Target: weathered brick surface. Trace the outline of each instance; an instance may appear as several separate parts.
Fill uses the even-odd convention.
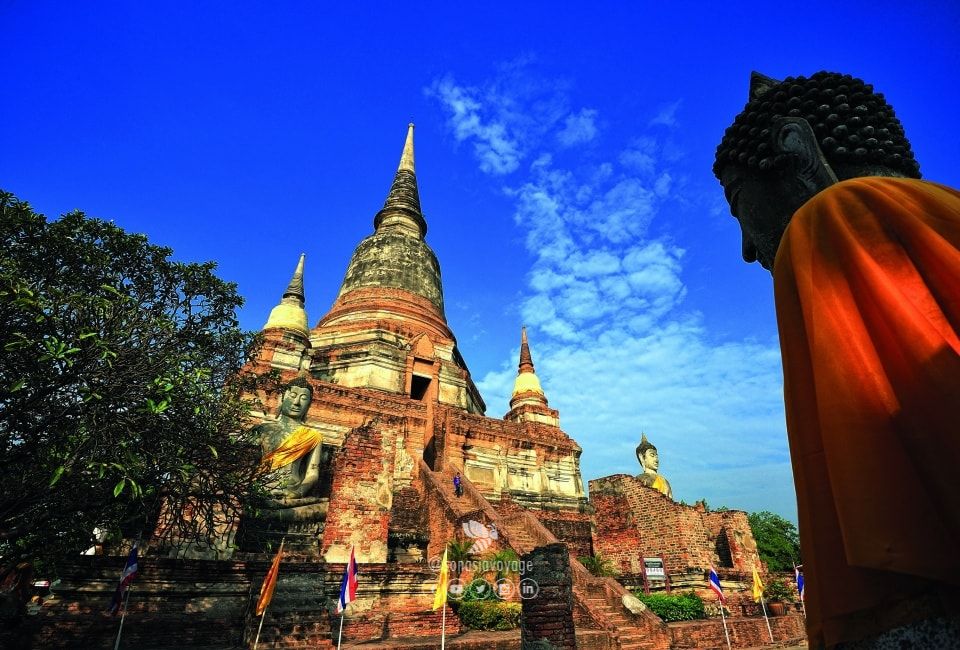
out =
[[[806,640],[803,617],[795,614],[790,616],[770,617],[769,621],[774,641],[771,643],[764,617],[729,617],[726,622],[730,637],[731,646],[735,648],[755,648],[765,646],[784,646],[799,645]],[[695,621],[672,623],[668,625],[671,634],[673,650],[695,649],[700,650],[719,650],[727,648],[722,620],[718,617],[702,621]]]
[[[535,581],[540,590],[536,597],[522,600],[521,625],[522,648],[534,649],[544,647],[544,642],[557,649],[577,647],[573,614],[574,602],[569,554],[565,544],[558,543],[537,548],[522,557],[523,561],[532,563],[532,570],[525,573],[525,578]]]
[[[141,572],[135,581],[123,632],[124,646],[155,650],[174,647],[219,649],[251,647],[260,619],[253,614],[253,607],[272,558],[266,554],[246,554],[242,561],[184,560],[149,557],[141,558]],[[103,556],[80,559],[65,569],[56,601],[44,607],[38,615],[28,617],[20,629],[2,639],[3,648],[112,648],[120,619],[103,614],[111,598],[124,557]],[[421,565],[391,563],[360,565],[358,599],[349,605],[344,618],[343,639],[354,643],[390,637],[430,636],[439,632],[441,612],[431,610],[438,572]],[[261,648],[329,647],[339,629],[340,617],[334,613],[344,564],[327,564],[315,555],[289,555],[282,561],[274,596],[264,616]],[[447,631],[457,635],[461,630],[458,617],[447,609]]]
[[[622,574],[640,576],[643,570],[643,557],[663,556],[667,572],[674,576],[701,575],[710,565],[727,567],[740,571],[749,571],[760,562],[745,513],[738,511],[708,513],[702,508],[678,504],[657,491],[641,484],[635,477],[621,474],[590,481],[591,502],[595,510],[594,550],[613,561]],[[725,562],[721,563],[718,548],[723,552]]]
[[[357,559],[362,562],[385,562],[388,554],[388,533],[392,501],[393,437],[376,423],[356,428],[347,435],[333,462],[333,481],[330,503],[323,535],[323,555],[330,560],[345,560],[349,558],[350,548],[354,546]]]

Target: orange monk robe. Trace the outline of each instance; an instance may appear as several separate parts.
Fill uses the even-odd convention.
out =
[[[312,451],[316,447],[322,443],[323,437],[319,431],[305,427],[299,427],[283,440],[280,445],[263,457],[261,463],[263,467],[269,471],[283,467],[301,458]]]
[[[915,606],[917,594],[932,594],[933,611],[960,614],[956,597],[960,583],[960,253],[960,192],[939,185],[906,179],[860,178],[841,182],[816,195],[795,213],[779,247],[773,275],[784,370],[787,426],[797,494],[811,648],[878,634],[886,629],[931,616],[929,608]]]

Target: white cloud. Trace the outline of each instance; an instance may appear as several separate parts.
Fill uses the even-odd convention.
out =
[[[484,105],[478,100],[478,90],[457,85],[451,78],[443,78],[427,89],[427,93],[436,96],[450,112],[449,123],[458,141],[472,140],[474,147],[474,151],[482,170],[488,173],[500,175],[512,172],[518,168],[522,156],[517,139],[510,134],[505,123],[483,115]]]
[[[681,104],[681,99],[677,101],[661,106],[657,114],[650,120],[649,125],[654,126],[658,125],[671,127],[677,124],[676,114]]]
[[[578,113],[569,115],[566,117],[563,129],[557,133],[557,139],[561,146],[568,147],[588,142],[594,139],[598,132],[595,120],[597,114],[597,110],[584,108]]]
[[[615,473],[640,471],[633,452],[643,430],[661,450],[661,468],[673,485],[676,497],[691,502],[705,496],[712,505],[773,510],[794,518],[788,453],[785,440],[779,348],[774,340],[716,341],[705,328],[702,315],[685,307],[684,250],[668,236],[651,233],[652,222],[667,220],[679,200],[684,175],[674,167],[683,154],[654,130],[637,134],[613,161],[577,161],[577,167],[565,168],[561,148],[596,137],[597,111],[569,112],[556,138],[545,138],[548,128],[521,136],[532,164],[512,167],[517,174],[506,193],[514,200],[514,221],[533,260],[518,307],[529,334],[537,371],[552,406],[560,410],[563,428],[584,448],[581,465],[585,480]],[[498,369],[477,382],[493,415],[506,412],[519,351],[514,350]],[[476,114],[476,121],[458,118],[452,128],[467,122],[467,138],[489,138],[488,109],[465,102],[463,111],[437,93],[453,116]],[[662,107],[649,126],[673,126],[680,101]],[[507,104],[513,113],[523,113],[524,103],[515,99]],[[482,156],[477,156],[482,170],[492,172]]]

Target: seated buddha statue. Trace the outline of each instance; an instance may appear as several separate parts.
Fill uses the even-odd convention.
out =
[[[318,498],[311,493],[319,481],[322,447],[322,433],[303,424],[312,399],[312,388],[306,378],[298,377],[285,386],[276,419],[266,421],[256,426],[253,432],[259,437],[263,451],[262,466],[267,473],[266,486],[272,499],[264,516],[285,521],[293,521],[313,518],[322,513],[317,512]]]
[[[658,473],[659,461],[657,448],[649,442],[645,434],[642,434],[642,438],[640,443],[636,449],[637,458],[644,472],[638,476],[639,481],[646,486],[654,488],[672,500],[672,490],[670,484],[663,476]]]

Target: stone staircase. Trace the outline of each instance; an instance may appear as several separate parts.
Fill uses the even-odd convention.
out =
[[[665,624],[655,615],[645,608],[638,614],[634,614],[624,606],[624,596],[633,596],[621,585],[611,578],[600,578],[592,575],[572,554],[570,560],[576,606],[575,619],[588,620],[592,627],[604,630],[611,636],[620,650],[667,650],[670,646],[670,634]],[[500,541],[522,556],[538,547],[560,541],[532,514],[524,509],[500,513],[466,477],[461,475],[462,497],[454,495],[453,479],[457,469],[447,468],[442,471],[434,471],[421,459],[419,468],[424,488],[441,495],[448,516],[455,523],[472,518],[497,526]]]

